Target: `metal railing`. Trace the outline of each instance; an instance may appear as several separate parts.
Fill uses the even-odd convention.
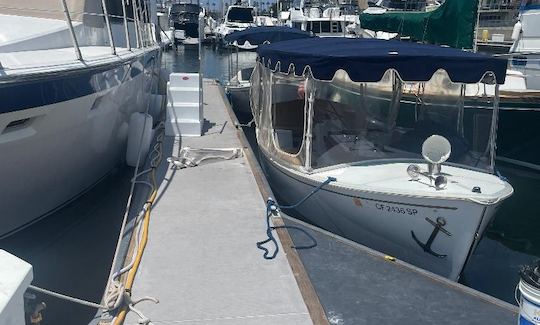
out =
[[[146,0],[131,0],[131,6],[133,9],[133,18],[128,17],[128,12],[129,0],[122,0],[122,15],[115,15],[110,13],[106,0],[101,0],[101,12],[91,12],[70,10],[66,0],[60,0],[60,7],[54,9],[32,8],[26,8],[0,5],[0,9],[15,11],[38,12],[44,15],[48,15],[63,16],[67,25],[75,55],[76,60],[84,61],[83,53],[80,48],[82,44],[78,38],[73,17],[82,17],[82,23],[85,27],[85,18],[90,17],[101,17],[104,22],[104,29],[110,50],[111,55],[117,55],[118,40],[115,42],[113,30],[113,25],[112,20],[122,21],[124,26],[125,40],[125,46],[128,51],[132,51],[132,31],[129,26],[132,24],[135,31],[135,38],[137,41],[136,48],[144,48],[155,44],[155,39],[151,27],[149,7]]]

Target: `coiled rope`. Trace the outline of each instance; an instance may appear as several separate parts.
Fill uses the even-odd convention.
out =
[[[294,226],[271,226],[270,221],[271,216],[276,215],[279,210],[290,209],[295,209],[306,201],[325,186],[332,182],[336,181],[336,178],[332,177],[328,177],[324,182],[319,185],[303,198],[293,205],[286,205],[282,206],[276,203],[274,199],[270,198],[267,200],[266,209],[266,223],[267,227],[266,231],[267,239],[256,243],[257,248],[263,251],[263,258],[269,260],[274,259],[277,255],[279,251],[279,247],[276,239],[273,234],[273,230],[280,229],[292,229],[297,230],[305,234],[313,242],[311,245],[297,246],[291,246],[295,249],[308,249],[316,247],[317,243],[314,237],[302,228]],[[269,249],[263,246],[269,242],[273,242],[274,248],[272,255]]]

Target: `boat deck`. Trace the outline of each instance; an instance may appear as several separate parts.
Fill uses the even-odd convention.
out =
[[[298,251],[291,248],[292,244],[303,245],[312,243],[306,235],[296,230],[279,230],[280,252],[274,260],[264,260],[255,243],[266,238],[264,198],[272,195],[245,136],[234,127],[235,120],[219,86],[207,79],[204,83],[204,98],[205,134],[198,138],[166,139],[164,158],[176,154],[181,147],[206,148],[225,148],[244,147],[245,157],[229,160],[217,160],[181,170],[171,170],[165,160],[162,165],[163,178],[156,203],[152,211],[149,239],[133,289],[133,297],[153,296],[159,299],[159,304],[144,302],[136,306],[155,324],[428,324],[511,324],[517,321],[517,308],[511,305],[397,260],[393,262],[377,252],[286,216],[274,219],[274,225],[288,224],[302,228],[315,238],[317,247]],[[139,318],[130,312],[125,324],[137,324]]]

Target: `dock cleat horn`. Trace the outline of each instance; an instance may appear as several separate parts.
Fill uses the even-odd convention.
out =
[[[421,175],[425,176],[430,180],[430,184],[438,190],[442,190],[447,187],[448,181],[446,177],[441,174],[441,164],[445,162],[449,157],[451,153],[451,146],[449,141],[445,137],[438,135],[432,135],[425,140],[422,146],[422,155],[428,164],[428,168],[427,172],[421,170],[421,169],[418,165],[414,164],[409,165],[407,169],[408,174],[412,180],[417,181],[419,180]]]

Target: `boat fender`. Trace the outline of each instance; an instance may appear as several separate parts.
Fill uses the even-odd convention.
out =
[[[513,28],[513,29],[512,33],[511,38],[513,41],[517,41],[519,38],[522,31],[522,23],[518,20],[515,24]]]
[[[143,163],[145,160],[149,150],[152,139],[152,127],[153,119],[151,115],[145,113],[135,112],[130,116],[128,134],[128,139],[126,153],[126,165],[133,167],[137,167],[138,162]],[[140,161],[137,160],[140,156]]]
[[[150,95],[150,102],[149,113],[152,117],[155,120],[159,120],[162,113],[162,108],[164,107],[163,102],[164,104],[164,96],[157,94],[154,94]]]

